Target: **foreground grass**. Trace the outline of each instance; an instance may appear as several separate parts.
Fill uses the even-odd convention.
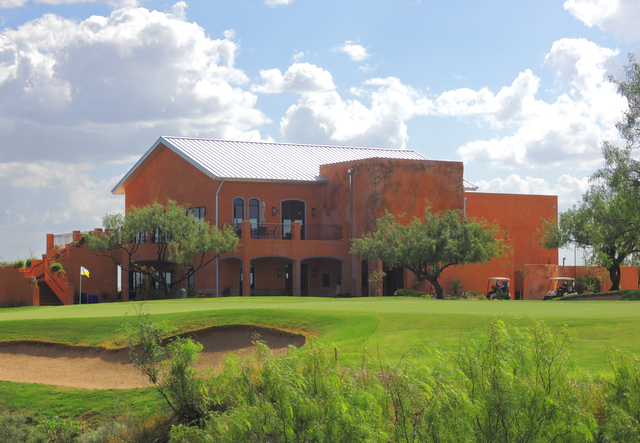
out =
[[[338,349],[340,364],[355,366],[360,363],[363,347],[376,350],[393,360],[398,360],[413,345],[421,344],[438,347],[445,351],[456,350],[463,334],[485,327],[493,318],[498,317],[515,326],[526,327],[532,318],[543,321],[552,329],[561,324],[568,324],[574,336],[572,351],[578,369],[610,373],[605,354],[608,349],[621,349],[640,355],[640,321],[640,303],[585,301],[570,303],[530,301],[487,301],[467,300],[447,301],[424,299],[392,298],[332,299],[274,297],[270,298],[237,298],[176,300],[145,302],[144,307],[155,322],[164,322],[181,332],[219,325],[244,324],[281,328],[318,336]],[[137,303],[113,303],[82,306],[69,306],[50,308],[13,308],[0,310],[0,341],[34,340],[113,348],[124,346],[123,322],[134,316]],[[113,394],[97,391],[95,405],[90,399],[92,395],[75,389],[62,390],[43,386],[2,383],[0,387],[0,403],[17,409],[59,411],[76,416],[81,409],[97,414],[127,402],[127,391],[118,391]],[[26,386],[32,386],[36,393],[28,393],[27,397],[51,397],[51,403],[41,408],[38,401],[31,403],[24,399]],[[72,396],[79,407],[56,402],[63,391]],[[22,386],[12,393],[5,393],[14,385]]]

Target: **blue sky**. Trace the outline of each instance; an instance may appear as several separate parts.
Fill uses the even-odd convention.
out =
[[[600,141],[621,142],[614,126],[626,106],[607,76],[620,77],[628,54],[640,52],[640,3],[634,0],[505,1],[501,0],[457,1],[351,1],[255,0],[173,2],[120,0],[86,2],[82,0],[0,0],[0,187],[0,256],[7,261],[43,253],[45,234],[99,228],[103,214],[124,209],[124,198],[110,195],[111,188],[160,135],[170,135],[415,149],[432,159],[464,161],[466,177],[480,186],[480,191],[558,195],[562,211],[576,202],[586,188],[588,176],[601,164]]]

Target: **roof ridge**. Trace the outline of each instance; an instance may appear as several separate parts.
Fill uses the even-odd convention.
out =
[[[242,143],[270,145],[296,146],[305,147],[317,147],[330,148],[343,149],[366,150],[395,151],[418,152],[412,149],[385,148],[375,147],[364,147],[340,145],[307,144],[301,143],[270,142],[264,141],[231,140],[227,139],[217,139],[198,137],[170,136],[163,136],[160,138],[169,139],[196,140],[202,141],[221,142]]]

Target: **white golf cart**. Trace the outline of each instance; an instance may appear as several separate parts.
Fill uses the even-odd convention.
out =
[[[511,299],[510,288],[510,279],[506,277],[488,277],[487,294],[487,299],[494,299],[496,293],[508,293]]]
[[[561,297],[565,295],[572,294],[576,293],[574,283],[575,279],[570,277],[551,277],[550,280],[547,293],[542,300],[549,300]],[[555,286],[555,290],[551,289]]]

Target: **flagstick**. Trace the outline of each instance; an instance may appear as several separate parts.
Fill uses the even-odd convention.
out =
[[[81,306],[82,288],[82,269],[81,267],[80,274],[80,278],[79,301],[79,311],[81,310]]]

